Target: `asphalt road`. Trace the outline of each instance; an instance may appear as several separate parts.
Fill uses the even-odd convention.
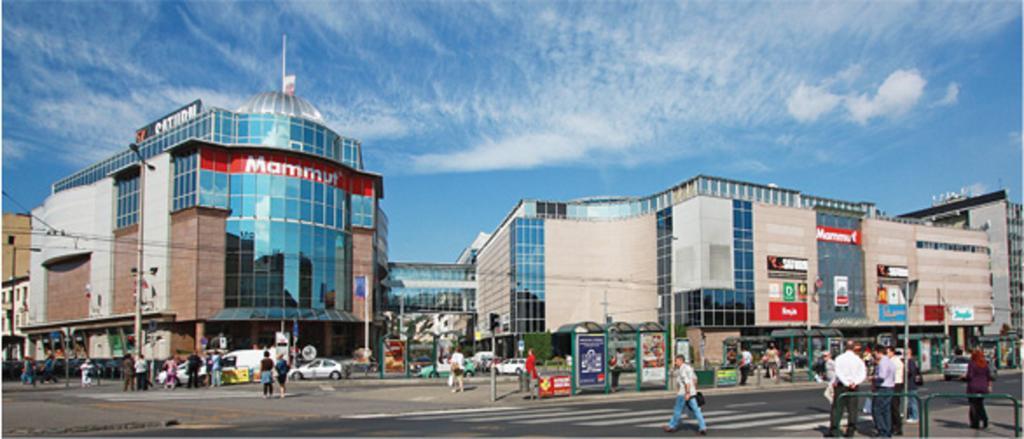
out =
[[[131,436],[461,436],[670,436],[660,430],[671,415],[672,400],[660,398],[641,400],[619,400],[580,404],[568,399],[524,406],[485,407],[450,410],[420,410],[413,412],[387,412],[354,416],[320,417],[310,419],[261,421],[222,425],[191,425],[126,433]],[[799,436],[820,437],[827,431],[828,407],[820,389],[720,395],[710,397],[704,409],[710,436]],[[932,404],[932,436],[1004,437],[1012,436],[1013,423],[1012,404],[1004,401],[987,403],[993,427],[983,432],[967,429],[967,406],[965,400],[939,399]],[[1021,374],[1006,372],[995,384],[994,392],[1011,394],[1021,399]],[[923,392],[963,392],[965,384],[957,382],[929,382]],[[686,419],[682,428],[675,435],[692,436],[696,430],[695,421]],[[862,418],[858,427],[861,435],[871,435],[871,420]],[[905,429],[907,436],[917,436],[918,425],[908,424]]]

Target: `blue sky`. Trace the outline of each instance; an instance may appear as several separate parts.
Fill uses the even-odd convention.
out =
[[[450,261],[480,231],[491,231],[520,198],[563,199],[597,195],[648,195],[700,173],[789,187],[820,196],[871,201],[893,214],[928,206],[934,193],[964,189],[979,193],[1006,187],[1014,200],[1021,200],[1021,2],[666,2],[174,2],[3,2],[3,188],[28,207],[42,203],[53,181],[125,147],[139,127],[196,98],[232,110],[252,94],[279,87],[281,33],[288,33],[288,72],[297,75],[297,92],[318,107],[334,130],[362,140],[367,168],[384,174],[392,261]],[[20,210],[5,200],[4,211]]]

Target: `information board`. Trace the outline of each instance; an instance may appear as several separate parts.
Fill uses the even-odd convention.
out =
[[[603,335],[577,335],[577,345],[576,368],[578,380],[577,381],[580,386],[604,386],[606,377],[605,364],[606,366],[606,347]]]

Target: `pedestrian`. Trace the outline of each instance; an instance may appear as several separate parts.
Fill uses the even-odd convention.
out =
[[[202,378],[204,387],[212,387],[213,383],[212,378],[212,357],[211,353],[207,352],[203,359],[204,365],[207,371],[206,376]]]
[[[149,379],[148,378],[148,365],[144,355],[140,353],[137,360],[134,362],[135,372],[135,378],[137,390],[143,391],[148,390]]]
[[[902,351],[898,351],[893,347],[888,347],[887,352],[888,359],[893,363],[895,372],[894,389],[896,393],[902,392],[904,387],[904,365],[902,359]],[[903,430],[902,397],[893,396],[891,400],[891,418],[892,426],[891,431],[894,436],[903,436]]]
[[[221,357],[219,352],[215,351],[211,356],[210,361],[211,365],[208,369],[208,374],[210,375],[211,383],[212,387],[220,387],[222,382],[221,365]]]
[[[58,383],[54,370],[56,361],[54,356],[51,352],[47,358],[44,363],[43,370],[44,370],[43,383],[51,382],[51,380],[54,384]]]
[[[169,389],[174,390],[177,386],[178,377],[177,374],[177,363],[176,358],[173,356],[164,363],[165,378],[164,385],[165,389]]]
[[[460,347],[456,346],[448,361],[450,366],[451,371],[459,388],[452,390],[452,393],[460,392],[464,392],[464,385],[463,381],[464,369],[464,357],[461,352]]]
[[[916,394],[918,386],[923,385],[923,380],[918,363],[913,357],[912,351],[908,350],[905,354],[905,360],[907,387],[908,393]],[[908,413],[905,422],[909,424],[913,424],[918,423],[920,418],[919,402],[917,398],[907,396],[907,401]]]
[[[288,362],[285,357],[285,354],[280,354],[275,365],[275,370],[277,377],[278,384],[280,388],[280,398],[285,398],[286,392],[286,384],[290,368]]]
[[[767,358],[768,374],[770,379],[777,380],[781,360],[779,351],[774,344],[770,344],[767,352],[766,353]]]
[[[877,437],[892,437],[892,429],[891,407],[895,382],[896,365],[890,359],[886,352],[892,347],[875,346],[874,354],[876,362],[875,373],[873,382],[875,394],[872,399],[872,415]]]
[[[186,368],[188,380],[187,388],[191,389],[200,387],[199,374],[201,368],[202,362],[196,351],[193,351],[187,359],[187,364]]]
[[[88,357],[87,357],[80,367],[81,377],[81,385],[83,388],[92,386],[91,376],[93,365]]]
[[[619,377],[626,362],[625,356],[621,348],[617,348],[615,354],[611,360],[612,374],[612,381],[611,388],[612,392],[616,392],[618,389]]]
[[[36,386],[36,382],[35,373],[36,365],[34,361],[31,357],[25,357],[23,363],[22,380],[22,384],[30,384],[34,387]]]
[[[534,391],[535,387],[534,388],[535,383],[539,383],[539,375],[536,366],[536,359],[534,351],[531,347],[528,351],[528,355],[526,361],[526,371],[528,383],[528,390],[529,398],[533,399],[537,397],[537,393]]]
[[[667,433],[672,433],[678,430],[682,420],[684,409],[689,409],[698,423],[698,435],[706,435],[707,429],[705,421],[697,397],[697,379],[693,368],[685,362],[685,358],[681,355],[677,355],[674,360],[675,371],[674,371],[677,389],[677,394],[675,402],[673,416],[667,425],[662,428]]]
[[[986,359],[983,353],[980,349],[975,349],[972,353],[967,372],[964,377],[967,382],[967,393],[972,394],[986,394],[991,392],[991,386],[994,379],[992,372]],[[989,424],[986,410],[984,404],[984,398],[980,397],[968,397],[969,405],[969,421],[971,429],[987,429]]]
[[[842,412],[845,408],[847,415],[847,424],[844,435],[851,438],[856,431],[859,405],[858,397],[839,398],[843,394],[849,392],[856,392],[867,376],[865,364],[855,351],[859,348],[853,340],[847,340],[845,347],[845,352],[838,357],[835,362],[834,398],[832,402],[829,437],[836,437],[840,435],[840,426],[842,419]]]
[[[264,351],[263,358],[260,363],[260,379],[263,386],[263,398],[266,399],[273,395],[273,372],[274,362],[270,357],[270,351]]]
[[[865,346],[862,356],[864,362],[867,369],[867,374],[872,377],[874,376],[875,360],[870,346]],[[866,398],[863,410],[863,414],[872,414],[872,398]]]
[[[121,370],[124,380],[123,393],[134,389],[134,375],[135,377],[134,360],[130,354],[125,354],[122,361]]]
[[[750,374],[753,363],[753,359],[752,355],[747,348],[741,348],[740,361],[740,368],[741,378],[740,385],[746,385],[747,379]]]
[[[831,383],[835,381],[836,377],[836,362],[831,357],[831,353],[826,351],[823,355],[824,362],[825,376],[825,382]]]

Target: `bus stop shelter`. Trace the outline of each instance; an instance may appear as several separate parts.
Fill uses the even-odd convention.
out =
[[[977,338],[979,344],[987,354],[991,349],[994,353],[994,362],[997,369],[1010,367],[1015,368],[1019,366],[1020,359],[1018,357],[1020,341],[1016,337],[1009,335],[982,335]],[[1003,354],[1005,348],[1008,354]]]

